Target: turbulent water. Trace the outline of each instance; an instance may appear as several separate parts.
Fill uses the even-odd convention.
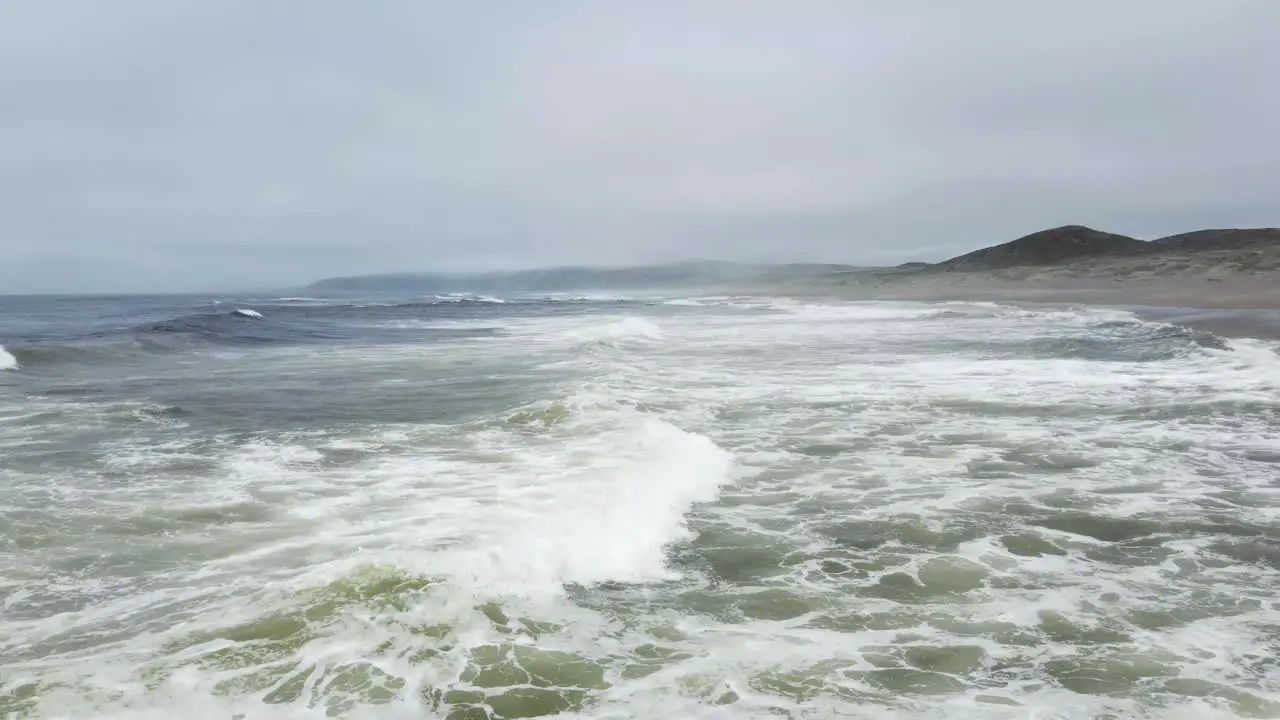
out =
[[[1280,717],[1280,355],[1267,341],[1231,340],[1106,310],[1031,310],[985,304],[825,303],[730,297],[449,297],[435,298],[0,298],[0,716],[43,718],[522,718],[1171,718]]]

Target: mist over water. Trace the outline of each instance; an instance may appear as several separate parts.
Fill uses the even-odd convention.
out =
[[[1033,310],[979,303],[826,303],[750,297],[459,294],[441,297],[0,299],[0,716],[40,718],[593,718],[1280,718],[1280,356],[1276,342],[1231,339],[1101,309]]]

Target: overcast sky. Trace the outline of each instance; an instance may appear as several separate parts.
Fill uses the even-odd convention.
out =
[[[399,1],[155,0],[6,0],[0,8],[0,292],[198,290],[286,286],[332,275],[388,271],[514,268],[569,263],[616,264],[700,258],[868,263],[933,260],[1051,226],[1077,222],[1146,237],[1201,227],[1280,225],[1280,1],[1274,0],[916,0]]]

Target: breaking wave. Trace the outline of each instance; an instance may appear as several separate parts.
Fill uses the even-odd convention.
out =
[[[1142,362],[1177,358],[1202,349],[1221,350],[1229,349],[1230,345],[1227,340],[1212,333],[1178,325],[1153,323],[1136,320],[1115,320],[1090,325],[1067,337],[1037,339],[1028,348],[1036,356],[1053,357],[1065,357],[1089,360],[1129,362]]]
[[[629,316],[602,326],[584,328],[573,331],[572,336],[586,346],[616,346],[638,342],[660,340],[663,336],[660,328],[651,321],[638,317]]]

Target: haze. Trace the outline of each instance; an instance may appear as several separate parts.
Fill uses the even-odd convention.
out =
[[[514,269],[570,263],[618,265],[698,258],[879,264],[940,258],[1054,225],[1079,222],[1143,238],[1204,227],[1275,225],[1280,204],[1280,85],[1279,4],[1270,0],[1135,0],[1115,2],[720,0],[685,2],[277,2],[257,0],[9,0],[0,20],[0,292],[145,292],[290,286],[327,276],[377,272]]]

